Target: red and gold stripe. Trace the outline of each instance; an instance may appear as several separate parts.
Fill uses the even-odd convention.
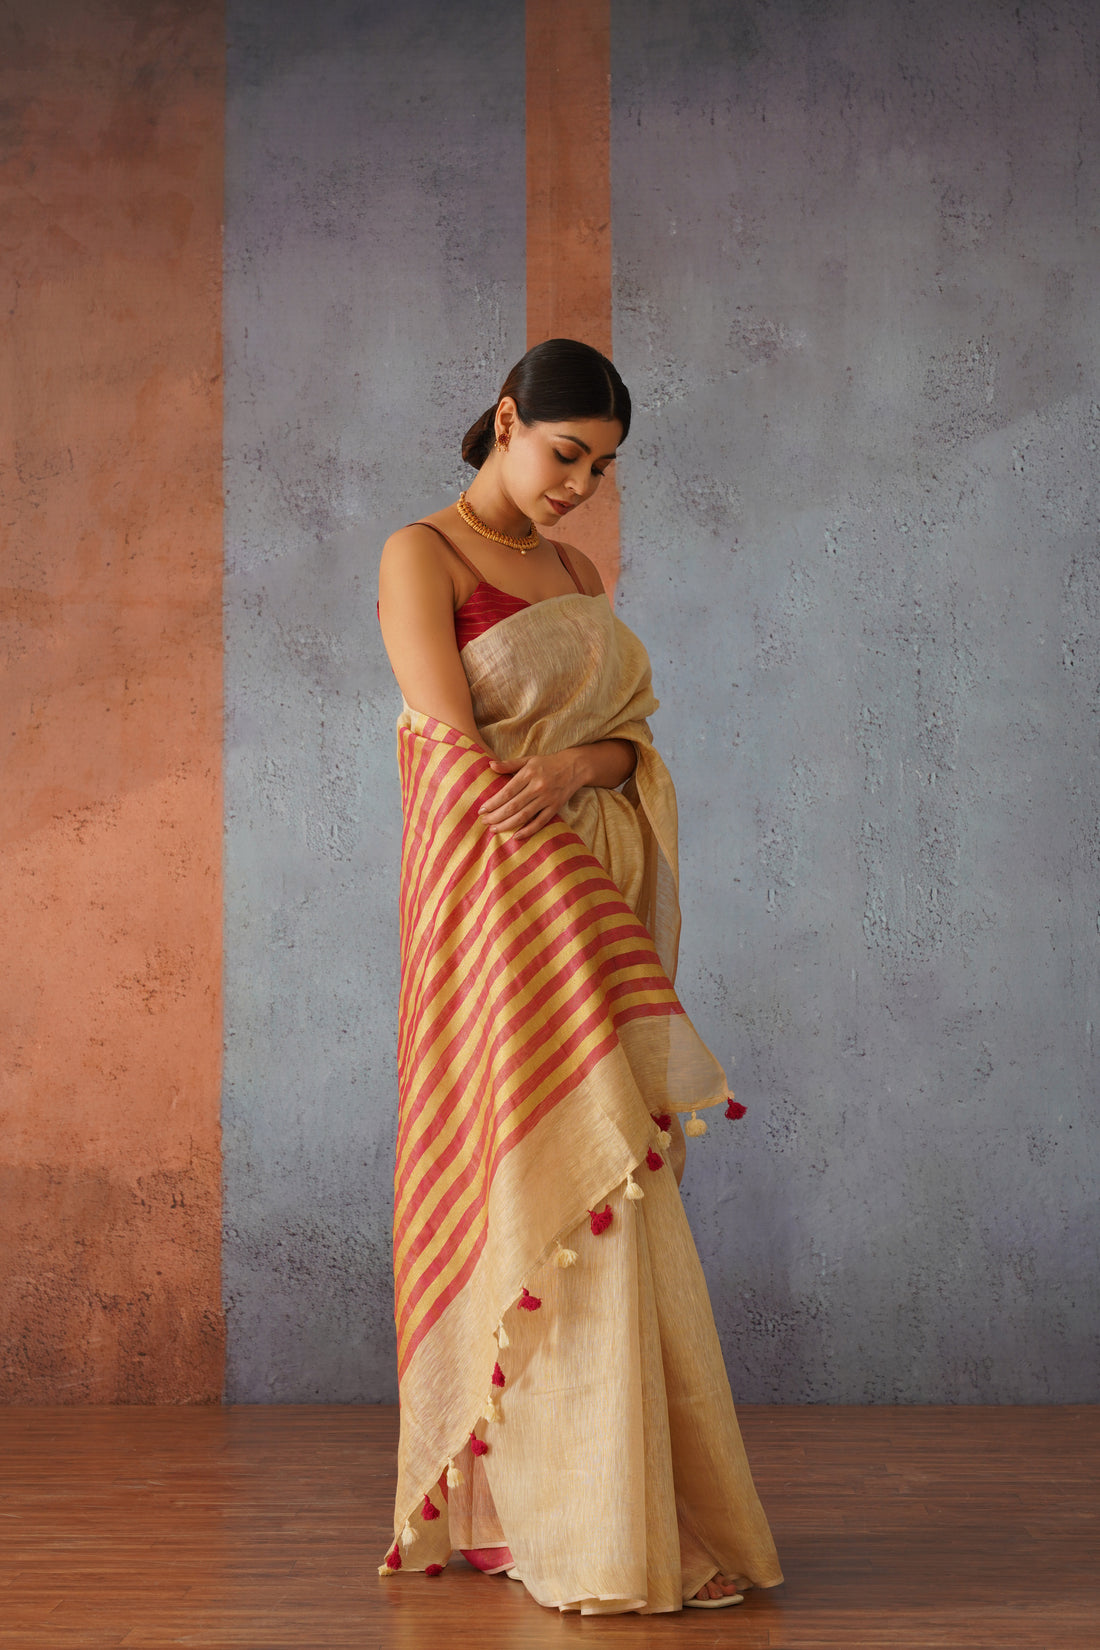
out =
[[[464,735],[430,720],[417,731],[403,728],[398,742],[406,825],[403,852],[401,1025],[399,1043],[400,1120],[398,1133],[394,1235],[399,1364],[403,1372],[416,1348],[468,1279],[485,1243],[492,1180],[504,1158],[615,1049],[622,1026],[637,1018],[683,1014],[648,934],[581,840],[562,824],[551,825],[527,843],[504,841],[487,831],[477,809],[500,783],[480,749]]]

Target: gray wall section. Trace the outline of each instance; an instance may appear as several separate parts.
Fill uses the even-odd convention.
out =
[[[378,554],[388,531],[451,497],[466,476],[458,441],[522,345],[524,318],[523,8],[497,2],[301,6],[297,0],[230,0],[226,215],[227,859],[224,1269],[229,1342],[227,1396],[237,1401],[392,1400],[396,1394],[391,1268],[392,1158],[395,1122],[396,894],[400,825],[393,733],[399,703],[374,618]]]
[[[1025,5],[625,0],[614,8],[613,138],[616,352],[639,409],[620,469],[625,561],[619,608],[650,645],[662,706],[655,727],[680,788],[685,896],[683,996],[751,1111],[692,1147],[686,1190],[737,1395],[745,1400],[1040,1401],[1098,1398],[1096,1196],[1097,768],[1100,596],[1095,480],[1099,22],[1084,0]],[[392,732],[398,701],[374,626],[376,556],[390,528],[453,495],[464,477],[456,440],[523,346],[523,7],[514,5],[231,3],[226,292],[228,548],[226,1265],[230,1397],[242,1400],[390,1400],[394,1395],[390,1257],[399,816]]]
[[[616,358],[640,405],[621,467],[624,561],[619,610],[650,642],[662,707],[656,729],[680,790],[685,885],[682,995],[751,1111],[691,1153],[687,1192],[737,1395],[753,1401],[1068,1401],[1100,1398],[1097,1208],[1098,802],[1096,731],[1100,673],[1097,442],[1100,12],[1090,3],[679,4],[629,0],[615,6],[612,86]]]

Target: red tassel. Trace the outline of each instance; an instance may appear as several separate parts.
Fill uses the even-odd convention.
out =
[[[736,1102],[731,1094],[725,1112],[726,1117],[733,1120],[738,1120],[745,1115],[747,1109],[743,1104]]]
[[[530,1311],[538,1310],[542,1304],[541,1298],[535,1296],[529,1293],[525,1285],[523,1286],[521,1298],[517,1303],[517,1307],[523,1309]]]
[[[427,1576],[437,1576],[443,1573],[444,1566],[442,1564],[434,1563],[426,1566],[424,1573]]]
[[[648,1148],[646,1156],[646,1163],[648,1168],[653,1172],[663,1166],[664,1161],[660,1154],[652,1148]]]
[[[400,1570],[402,1566],[402,1558],[396,1541],[391,1552],[386,1556],[385,1563],[391,1570]]]
[[[672,1118],[670,1114],[651,1114],[651,1116],[660,1130],[667,1131],[671,1128]]]
[[[470,1445],[473,1456],[482,1456],[488,1453],[489,1448],[488,1444],[477,1438],[475,1434],[471,1431],[470,1438]]]
[[[505,1377],[500,1367],[499,1362],[495,1362],[491,1379],[494,1386],[500,1388],[505,1387]]]
[[[439,1509],[434,1504],[427,1493],[424,1495],[424,1502],[421,1511],[421,1516],[424,1521],[435,1521],[440,1515]]]
[[[593,1235],[600,1235],[610,1226],[613,1216],[612,1211],[608,1203],[602,1211],[589,1210],[590,1218],[590,1227]]]

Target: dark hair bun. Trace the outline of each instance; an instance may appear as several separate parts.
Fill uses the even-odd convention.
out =
[[[508,395],[514,400],[520,420],[527,426],[542,422],[563,422],[595,418],[619,421],[625,439],[632,419],[630,394],[611,361],[589,345],[570,339],[552,339],[535,346],[510,370],[496,402],[468,430],[462,442],[462,457],[477,469],[483,465],[495,442],[495,413],[500,399]]]
[[[480,469],[489,455],[495,440],[495,418],[497,403],[495,403],[480,416],[463,437],[461,450],[463,459],[474,467]]]

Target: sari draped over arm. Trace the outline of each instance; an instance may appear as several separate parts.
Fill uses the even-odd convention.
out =
[[[395,1541],[383,1571],[444,1564],[453,1547],[504,1547],[540,1603],[591,1612],[671,1610],[718,1570],[769,1586],[782,1578],[747,1468],[701,1270],[678,1195],[684,1140],[674,1116],[726,1101],[726,1076],[691,1024],[673,989],[679,931],[675,793],[647,726],[656,703],[645,648],[602,598],[577,594],[535,603],[480,634],[461,651],[480,735],[498,757],[514,760],[616,737],[634,744],[636,769],[622,789],[583,788],[555,819],[524,842],[491,834],[477,811],[502,785],[479,746],[466,735],[406,706],[397,726],[404,823],[400,904],[399,1119],[395,1186],[394,1251],[401,1419]]]

